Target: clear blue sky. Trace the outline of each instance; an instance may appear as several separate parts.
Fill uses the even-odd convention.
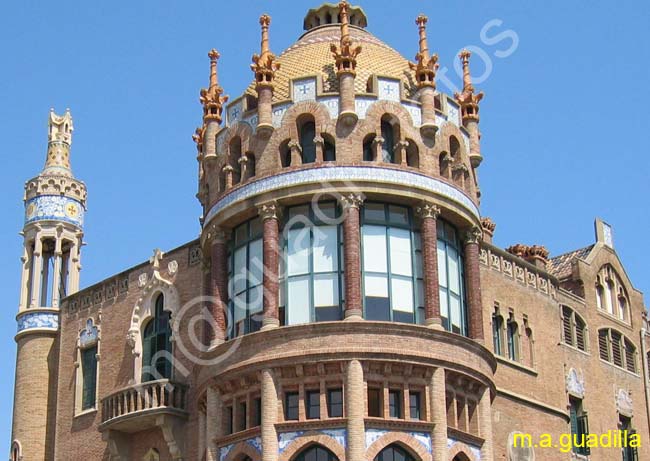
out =
[[[156,1],[60,2],[26,1],[5,2],[0,20],[0,102],[0,138],[3,142],[0,175],[1,239],[4,243],[0,267],[0,287],[5,298],[0,325],[2,360],[0,412],[0,459],[8,452],[11,422],[15,323],[18,295],[24,181],[40,172],[45,158],[47,113],[52,106],[60,113],[70,106],[75,122],[72,159],[75,175],[87,182],[89,195],[82,277],[84,287],[148,258],[153,248],[170,249],[196,237],[199,233],[195,149],[191,136],[202,117],[197,95],[208,79],[207,51],[214,46],[221,52],[220,77],[228,95],[236,98],[251,80],[250,57],[259,47],[258,15],[266,11],[273,16],[271,35],[272,48],[277,54],[300,36],[304,13],[319,1]],[[460,48],[473,44],[484,49],[493,65],[490,77],[478,86],[487,94],[481,106],[482,149],[485,160],[479,171],[483,195],[482,212],[497,222],[496,243],[504,247],[517,242],[546,245],[553,256],[592,243],[594,216],[600,216],[614,226],[615,246],[637,288],[650,294],[648,211],[650,76],[647,28],[650,20],[649,2],[558,1],[365,1],[361,2],[369,17],[369,29],[412,60],[418,46],[414,19],[420,11],[428,15],[430,44],[457,83],[452,60]],[[511,28],[519,38],[518,48],[510,57],[496,58],[495,51],[509,49],[511,41],[483,44],[479,32],[492,19],[502,19],[502,25],[487,32],[490,37]],[[479,75],[484,69],[476,63],[472,72]]]

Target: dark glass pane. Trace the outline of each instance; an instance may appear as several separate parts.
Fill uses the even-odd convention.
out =
[[[253,427],[260,426],[261,424],[261,398],[255,398],[252,403],[253,403],[252,420],[252,425]]]
[[[343,394],[341,389],[334,389],[328,391],[328,416],[332,418],[339,417],[343,417]]]
[[[404,207],[390,205],[389,208],[389,219],[391,223],[398,224],[407,225],[409,224],[408,213],[408,209]]]
[[[324,161],[335,161],[336,159],[335,152],[335,148],[333,144],[329,142],[326,141],[324,145]]]
[[[376,221],[385,222],[386,218],[385,217],[385,207],[383,204],[369,203],[364,205],[364,216],[365,220],[372,221]]]
[[[384,141],[382,144],[382,161],[388,163],[394,163],[394,148],[395,142],[393,132],[393,127],[389,122],[383,121],[381,123],[381,134]]]
[[[90,409],[95,407],[96,399],[96,387],[97,365],[96,355],[97,351],[96,346],[88,349],[82,350],[82,373],[83,377],[82,394],[82,410]]]
[[[365,317],[367,320],[384,321],[390,321],[390,304],[388,298],[372,297],[365,297],[366,313]]]
[[[314,142],[314,139],[316,135],[314,122],[307,122],[302,125],[300,132],[300,142],[302,150],[302,156],[303,164],[307,163],[311,163],[315,162],[316,158],[316,146]]]
[[[394,310],[396,311],[393,311],[393,321],[397,322],[406,323],[414,323],[414,317],[413,313],[404,312],[398,311]]]
[[[298,406],[299,396],[297,392],[292,392],[290,393],[286,393],[285,398],[285,420],[298,420],[299,416],[298,411]]]
[[[317,322],[342,320],[342,312],[340,306],[329,306],[325,307],[315,307],[315,318]]]
[[[402,396],[401,391],[393,390],[389,390],[389,416],[392,418],[401,418],[402,416],[401,412]]]
[[[233,432],[233,410],[231,406],[227,407],[226,406],[225,412],[226,426],[226,430],[227,434],[232,434]]]
[[[421,419],[420,408],[420,393],[414,392],[409,392],[409,402],[410,418],[417,420]]]
[[[369,388],[368,391],[368,415],[372,417],[382,417],[381,400],[381,390],[377,389]]]
[[[306,401],[307,419],[316,419],[320,418],[320,391],[308,391],[306,395]]]

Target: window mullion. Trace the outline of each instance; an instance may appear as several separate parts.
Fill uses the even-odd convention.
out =
[[[386,245],[385,249],[386,253],[387,271],[388,294],[389,314],[390,321],[393,322],[394,321],[392,295],[392,288],[391,257],[390,230],[391,228],[387,221],[385,230],[386,236]],[[385,206],[385,213],[388,213],[388,208],[389,207]]]

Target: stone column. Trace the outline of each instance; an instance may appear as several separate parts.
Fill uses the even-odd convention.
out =
[[[210,278],[209,289],[205,295],[212,296],[212,302],[209,303],[212,324],[211,347],[221,344],[226,338],[226,315],[229,298],[228,295],[228,266],[227,264],[228,252],[226,236],[222,229],[215,226],[210,228],[208,238],[210,243],[209,247],[210,255]]]
[[[298,142],[294,140],[288,143],[288,147],[290,150],[290,166],[294,167],[302,165],[302,148]]]
[[[425,310],[425,324],[430,327],[438,329],[443,329],[442,325],[440,309],[440,301],[438,271],[437,238],[437,219],[440,213],[440,208],[433,203],[423,202],[420,206],[416,208],[416,213],[421,217],[422,253],[423,259]]]
[[[339,118],[345,125],[350,126],[354,125],[358,118],[355,105],[355,74],[352,72],[339,72],[340,102],[340,113]]]
[[[30,307],[35,308],[40,307],[41,293],[42,269],[42,251],[43,247],[41,234],[37,234],[35,241],[35,245],[32,259],[31,288],[31,294]]]
[[[230,165],[226,165],[221,169],[224,173],[225,182],[224,185],[224,191],[231,189],[233,186],[233,178],[234,168]]]
[[[276,202],[271,202],[266,204],[261,205],[258,209],[259,214],[263,222],[263,291],[263,323],[262,330],[276,328],[280,325],[278,313],[279,297],[279,277],[278,270],[280,253],[279,236],[279,222],[280,208]]]
[[[324,138],[320,136],[315,136],[314,141],[316,149],[316,158],[315,162],[318,163],[322,163],[324,160]]]
[[[479,416],[480,420],[479,435],[485,440],[481,448],[481,461],[493,461],[493,442],[492,425],[491,402],[490,390],[487,386],[480,399],[479,406]]]
[[[258,84],[256,88],[258,95],[258,118],[257,133],[264,138],[269,138],[274,129],[272,122],[272,108],[273,86],[266,84]]]
[[[446,380],[444,368],[438,368],[433,371],[430,382],[430,413],[434,427],[431,435],[432,443],[432,452],[434,460],[447,460],[447,426],[446,403]]]
[[[407,151],[408,145],[409,147],[409,142],[405,140],[404,140],[397,142],[395,146],[394,147],[394,151],[399,154],[399,157],[401,166],[408,166]]]
[[[345,317],[346,320],[360,320],[362,316],[361,270],[360,218],[360,208],[363,202],[363,197],[359,194],[349,194],[349,195],[341,197],[340,201],[343,209],[344,217],[343,227],[344,247],[345,281],[345,306],[346,304]]]
[[[68,281],[69,285],[68,294],[76,293],[79,289],[81,265],[80,258],[80,249],[83,243],[83,232],[78,232],[73,240],[73,243],[70,249],[68,267]]]
[[[470,119],[465,121],[464,125],[469,134],[470,142],[470,148],[469,157],[470,163],[473,168],[477,168],[480,164],[482,162],[482,158],[480,146],[480,134],[478,124],[478,120]]]
[[[383,137],[379,136],[377,136],[373,141],[373,146],[375,153],[375,157],[374,161],[377,163],[382,163],[383,161],[383,144],[385,141]]]
[[[435,87],[430,85],[425,85],[420,88],[420,97],[421,107],[422,123],[420,130],[424,137],[434,137],[438,129],[438,128],[435,124]]]
[[[210,385],[207,390],[206,415],[206,425],[205,432],[206,436],[207,454],[206,461],[219,461],[219,451],[214,440],[222,435],[223,435],[223,411],[221,402],[221,398],[218,391],[212,387]]]
[[[28,243],[25,242],[23,250],[23,255],[21,258],[22,267],[21,274],[21,284],[20,299],[19,312],[23,311],[29,307],[31,302],[29,298],[31,289],[30,271],[30,267],[33,258]]]
[[[473,339],[480,343],[484,343],[483,320],[482,300],[481,295],[479,258],[479,243],[482,233],[477,226],[467,232],[465,240],[465,282],[467,293],[469,320],[469,336]]]
[[[262,452],[262,461],[277,461],[279,448],[278,445],[277,433],[275,427],[278,420],[278,399],[276,385],[274,379],[273,372],[269,369],[264,369],[261,373],[261,395],[262,413],[261,430]]]
[[[54,265],[53,270],[54,272],[52,280],[52,307],[57,308],[59,307],[60,296],[61,274],[62,252],[62,244],[61,237],[57,236],[55,243],[55,247],[53,255],[54,259]]]
[[[346,374],[344,403],[345,401],[345,416],[347,419],[347,434],[346,461],[365,461],[365,429],[364,418],[365,410],[364,381],[363,370],[361,364],[358,360],[353,360],[348,363]]]

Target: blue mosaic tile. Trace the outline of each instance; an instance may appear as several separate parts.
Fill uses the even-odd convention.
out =
[[[42,311],[38,312],[27,312],[19,316],[17,320],[17,332],[19,333],[26,330],[35,329],[47,329],[58,330],[59,324],[59,319],[58,312],[45,312]]]
[[[25,203],[25,224],[41,221],[51,220],[67,222],[81,228],[83,227],[85,210],[83,205],[78,201],[69,197],[57,195],[46,195],[32,198]]]

